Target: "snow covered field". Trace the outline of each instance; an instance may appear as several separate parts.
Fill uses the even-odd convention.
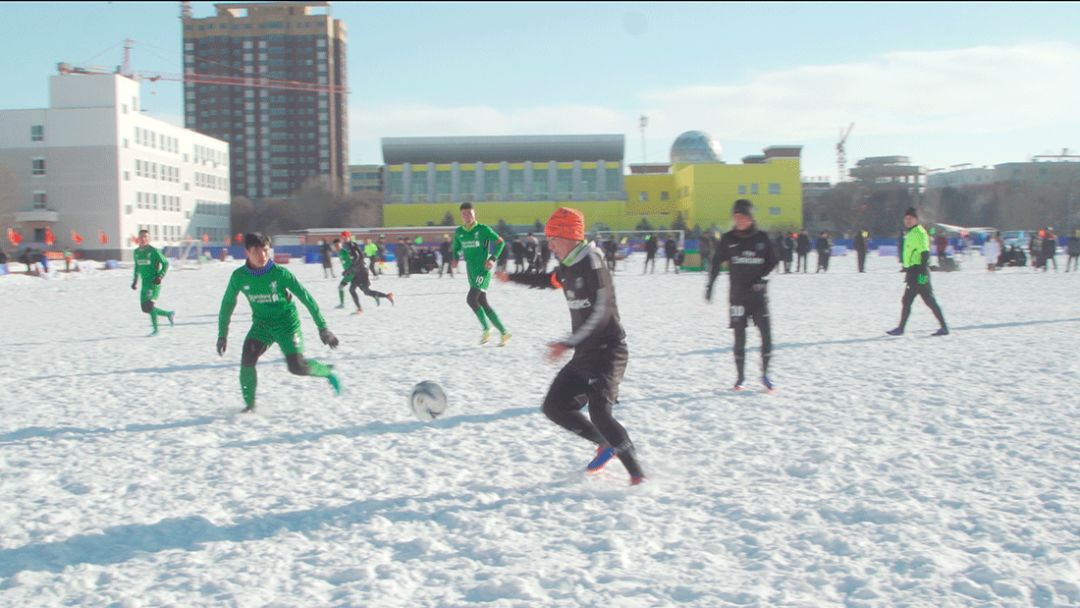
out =
[[[870,273],[858,275],[850,256],[833,259],[831,273],[775,276],[770,285],[778,393],[727,391],[734,378],[723,276],[713,305],[703,302],[703,274],[641,274],[638,259],[615,276],[618,300],[631,351],[617,414],[637,444],[650,481],[633,488],[617,461],[593,478],[581,474],[594,449],[545,420],[538,406],[557,368],[542,362],[543,342],[566,334],[570,319],[561,293],[496,284],[489,299],[515,336],[506,348],[476,345],[480,328],[465,303],[465,279],[381,277],[372,287],[398,295],[395,308],[365,300],[363,316],[337,309],[336,280],[324,279],[319,265],[288,266],[316,296],[342,345],[336,352],[323,347],[304,309],[306,354],[335,364],[345,387],[339,398],[322,379],[290,376],[276,346],[260,361],[258,414],[240,415],[239,350],[249,317],[246,301],[238,304],[225,358],[215,354],[217,311],[232,263],[172,271],[163,283],[162,307],[177,310],[176,326],[151,339],[127,270],[40,278],[0,276],[0,606],[192,606],[1080,606],[1080,275],[1015,269],[987,275],[974,257],[961,272],[932,276],[953,335],[929,338],[937,323],[918,301],[905,337],[884,336],[897,322],[903,282],[894,258],[870,257]],[[442,384],[451,398],[447,416],[427,425],[414,420],[405,402],[409,387],[425,378]],[[757,330],[749,330],[748,376],[759,370]]]

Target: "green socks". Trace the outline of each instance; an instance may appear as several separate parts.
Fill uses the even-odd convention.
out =
[[[255,367],[246,367],[242,366],[240,369],[240,381],[242,393],[245,404],[249,407],[254,407],[257,381],[257,375]]]

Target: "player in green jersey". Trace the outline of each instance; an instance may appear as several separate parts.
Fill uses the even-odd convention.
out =
[[[303,341],[297,309],[292,300],[294,295],[307,308],[318,328],[320,340],[332,349],[338,347],[339,341],[329,330],[317,304],[308,292],[289,271],[273,263],[270,258],[270,238],[258,233],[245,234],[244,242],[247,260],[246,264],[232,273],[220,307],[217,349],[219,356],[224,354],[227,344],[228,327],[239,293],[244,293],[252,309],[252,325],[242,346],[240,377],[241,390],[246,406],[244,412],[254,411],[257,380],[255,366],[258,359],[272,344],[277,343],[285,355],[289,371],[294,374],[327,378],[335,393],[340,394],[340,384],[331,367],[316,360],[303,358]]]
[[[174,323],[174,312],[156,308],[155,303],[160,293],[160,284],[168,270],[168,261],[160,251],[149,244],[149,231],[144,229],[139,231],[137,238],[138,247],[134,250],[134,273],[131,289],[136,290],[140,276],[143,284],[140,292],[141,310],[150,315],[152,330],[151,336],[158,334],[158,316],[165,316],[168,320],[171,327]]]
[[[490,227],[477,222],[476,213],[471,203],[465,201],[459,208],[464,225],[457,228],[454,236],[451,255],[453,268],[457,268],[459,254],[463,254],[465,260],[470,289],[467,296],[467,303],[479,320],[483,329],[480,344],[486,344],[490,337],[489,320],[500,333],[501,337],[499,346],[504,346],[511,336],[487,301],[486,292],[492,279],[492,269],[505,246],[504,240]]]
[[[338,286],[339,300],[339,304],[336,308],[344,308],[344,294],[345,288],[352,280],[353,265],[357,263],[361,264],[363,263],[361,250],[352,239],[350,231],[345,231],[341,234],[343,242],[337,239],[334,242],[334,247],[343,264],[342,276]]]

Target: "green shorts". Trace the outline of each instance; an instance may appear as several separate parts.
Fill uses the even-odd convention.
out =
[[[487,291],[490,285],[492,277],[492,271],[486,271],[475,275],[470,273],[468,276],[470,287],[478,289],[481,291]]]
[[[264,321],[255,319],[245,339],[253,339],[269,346],[278,343],[284,355],[303,354],[303,339],[298,315],[293,318],[275,322]]]
[[[160,293],[161,284],[155,284],[152,282],[143,281],[143,285],[140,291],[140,297],[142,302],[149,301],[156,301]]]

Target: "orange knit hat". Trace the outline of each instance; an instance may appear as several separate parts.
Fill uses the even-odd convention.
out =
[[[545,236],[549,237],[559,237],[579,241],[585,241],[584,218],[582,212],[573,208],[560,207],[551,215],[545,227]]]

